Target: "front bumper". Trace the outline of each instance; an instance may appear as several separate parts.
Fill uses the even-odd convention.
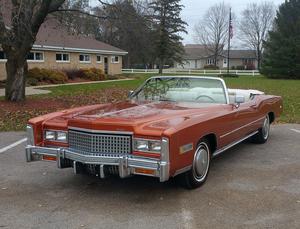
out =
[[[26,158],[27,162],[44,160],[43,159],[44,156],[52,157],[56,157],[56,160],[58,168],[65,168],[65,158],[73,162],[74,173],[77,173],[76,168],[77,168],[76,163],[80,163],[88,165],[99,165],[99,173],[101,178],[105,178],[104,170],[104,166],[110,165],[114,166],[118,166],[119,175],[122,179],[131,175],[143,175],[157,177],[160,179],[160,182],[166,182],[169,178],[169,161],[148,158],[138,157],[133,155],[115,156],[114,155],[108,156],[103,155],[99,156],[88,154],[79,153],[67,148],[53,148],[43,147],[28,145],[26,148]],[[153,171],[152,174],[140,172],[144,170]]]

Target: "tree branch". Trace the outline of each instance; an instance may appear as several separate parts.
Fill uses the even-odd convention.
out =
[[[81,10],[75,9],[59,9],[54,12],[75,12],[85,15],[100,19],[106,20],[107,19],[116,19],[118,18],[114,18],[107,16],[100,16],[93,14],[91,14],[87,12]]]

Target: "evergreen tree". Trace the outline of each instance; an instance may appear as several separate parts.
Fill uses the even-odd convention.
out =
[[[169,63],[175,61],[180,61],[182,55],[184,51],[182,43],[182,38],[180,35],[181,32],[186,32],[185,26],[187,25],[180,17],[180,13],[183,7],[180,3],[179,5],[180,0],[153,0],[150,4],[150,8],[153,12],[153,16],[155,35],[155,51],[156,55],[159,65],[159,73],[162,73],[163,67],[166,63]]]
[[[275,26],[274,31],[269,32],[269,40],[265,44],[265,48],[264,59],[262,69],[262,73],[271,78],[294,78],[300,79],[300,0],[288,0],[279,7],[275,21]]]

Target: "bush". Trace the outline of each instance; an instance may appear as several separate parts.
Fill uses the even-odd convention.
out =
[[[233,78],[238,78],[239,76],[239,75],[231,73],[228,74],[226,73],[222,74],[220,74],[217,76],[224,78],[228,77]]]
[[[66,70],[64,71],[68,78],[69,79],[73,80],[77,78],[83,78],[83,76],[84,74],[82,69],[72,69],[70,70]]]
[[[218,66],[212,65],[206,65],[205,64],[204,69],[209,70],[217,70],[220,68]]]
[[[26,84],[30,86],[37,86],[39,81],[35,78],[27,78],[26,80]]]
[[[247,64],[246,66],[246,70],[255,70],[255,65],[253,64]]]
[[[66,70],[64,71],[68,78],[69,79],[73,80],[76,78],[80,78],[82,79],[96,81],[105,80],[105,75],[101,69],[93,68],[88,68],[86,69],[78,69]]]
[[[245,66],[243,65],[238,65],[240,66],[236,66],[236,70],[245,70]]]
[[[82,78],[89,80],[96,81],[105,80],[105,75],[101,69],[94,68],[90,68],[88,69],[82,69],[82,74],[83,72]]]
[[[55,84],[63,83],[67,82],[68,78],[66,74],[65,73],[61,71],[45,69],[34,68],[29,70],[28,69],[27,77],[28,79],[31,83],[44,82]],[[36,80],[33,80],[34,79]]]

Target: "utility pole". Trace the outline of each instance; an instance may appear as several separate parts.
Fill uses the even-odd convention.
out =
[[[229,18],[229,22],[228,37],[228,48],[227,52],[228,50],[227,57],[227,74],[229,74],[230,70],[230,52],[231,40],[233,36],[232,18],[231,11],[231,7],[230,9]]]

